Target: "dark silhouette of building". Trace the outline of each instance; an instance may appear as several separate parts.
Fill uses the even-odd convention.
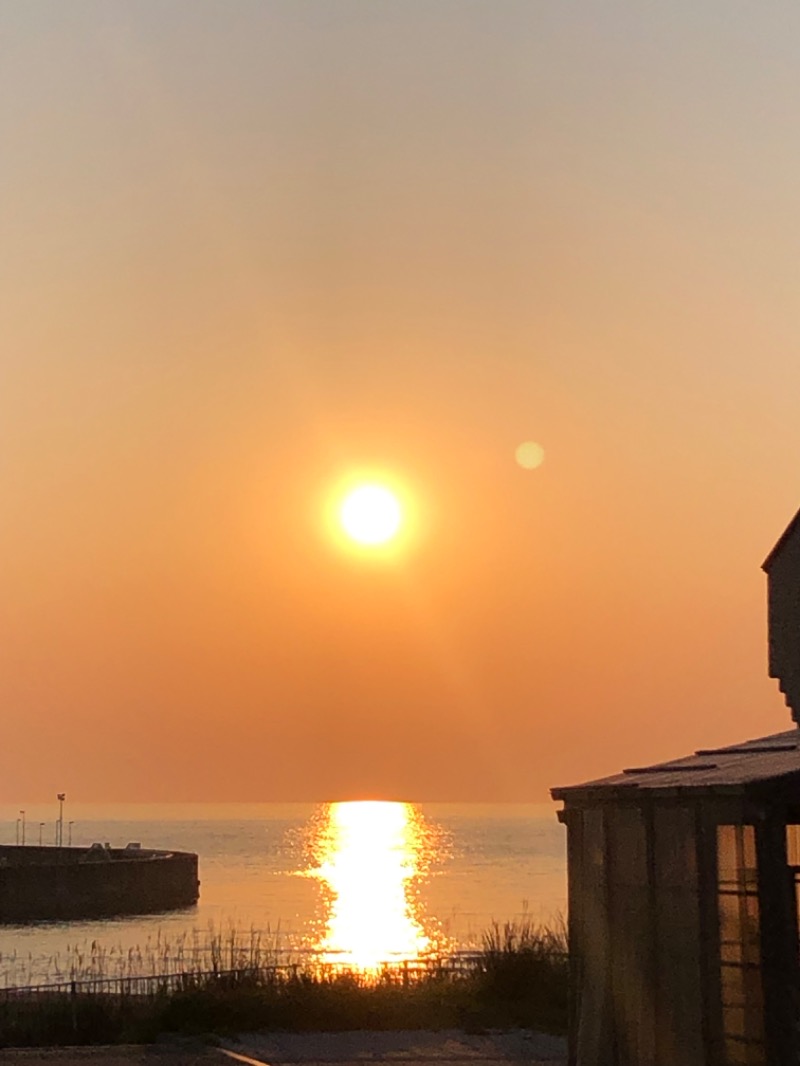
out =
[[[767,574],[768,586],[769,676],[777,679],[796,724],[800,720],[800,512],[798,512],[763,564],[763,568]]]
[[[572,989],[569,1066],[790,1066],[800,1063],[800,962],[798,952],[798,900],[800,896],[800,729],[786,732],[650,766],[634,767],[607,778],[551,791],[565,806],[558,816],[568,829],[569,929]],[[800,515],[794,519],[763,566],[768,575],[770,676],[777,677],[797,722],[800,709]]]

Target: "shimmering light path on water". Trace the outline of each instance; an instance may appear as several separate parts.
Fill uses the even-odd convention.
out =
[[[424,876],[431,861],[431,836],[419,811],[410,804],[390,802],[345,802],[330,804],[322,821],[316,843],[321,863],[309,873],[323,881],[328,891],[325,933],[317,946],[326,962],[338,962],[366,970],[374,969],[382,963],[417,959],[429,951],[433,942],[423,929],[413,891]]]
[[[491,922],[524,917],[545,921],[565,908],[565,840],[552,807],[352,803],[309,805],[122,807],[91,808],[70,804],[74,843],[141,841],[142,845],[196,851],[200,856],[201,899],[197,907],[171,914],[86,922],[0,927],[0,985],[68,976],[76,957],[110,977],[144,966],[165,970],[184,964],[212,925],[221,941],[230,942],[229,929],[239,928],[247,941],[251,928],[264,949],[296,953],[310,950],[369,966],[380,956],[412,958],[428,949],[474,949]],[[14,843],[16,809],[0,809],[0,842]],[[30,806],[28,818],[45,821],[51,812]]]

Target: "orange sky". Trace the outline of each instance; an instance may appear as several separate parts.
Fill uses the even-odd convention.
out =
[[[4,714],[0,802],[40,801],[64,789],[74,801],[252,801],[358,798],[542,801],[548,787],[790,726],[790,718],[766,669],[764,556],[800,503],[800,387],[797,217],[800,7],[787,1],[759,7],[743,2],[575,5],[512,0],[173,1],[31,0],[0,9],[0,701]],[[392,560],[372,561],[338,550],[324,524],[330,489],[357,469],[386,469],[415,500],[420,535]],[[545,465],[527,473],[514,463],[515,446],[529,438],[546,447]]]

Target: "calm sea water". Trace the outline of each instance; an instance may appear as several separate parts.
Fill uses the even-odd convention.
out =
[[[383,959],[413,958],[430,950],[467,950],[478,945],[491,923],[527,918],[547,922],[565,911],[566,882],[565,835],[551,808],[527,806],[425,805],[390,803],[347,803],[312,805],[125,807],[69,807],[73,844],[141,842],[143,846],[195,851],[200,857],[201,896],[197,907],[167,914],[99,921],[0,926],[0,983],[17,984],[64,978],[77,963],[82,971],[93,968],[111,977],[137,968],[156,971],[177,965],[212,934],[242,942],[256,935],[264,946],[289,953],[314,952],[329,960],[369,966]],[[52,842],[52,811],[27,811],[27,841],[37,842],[41,819],[44,843]],[[12,820],[0,824],[1,842],[13,843],[18,829]]]

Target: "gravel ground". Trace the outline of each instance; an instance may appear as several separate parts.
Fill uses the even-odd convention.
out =
[[[223,1042],[228,1049],[271,1066],[321,1066],[325,1064],[398,1063],[404,1066],[530,1066],[566,1066],[566,1041],[561,1038],[525,1030],[468,1034],[462,1031],[403,1031],[387,1032],[365,1031],[329,1033],[242,1034],[236,1041]]]
[[[242,1034],[238,1038],[223,1041],[223,1049],[187,1043],[143,1046],[18,1049],[0,1049],[0,1066],[238,1066],[311,1066],[360,1066],[371,1063],[404,1066],[566,1066],[566,1042],[560,1038],[525,1030],[476,1034],[452,1030],[439,1032],[420,1031],[316,1033]]]
[[[0,1066],[219,1066],[225,1059],[217,1050],[199,1046],[195,1047],[188,1044],[177,1047],[166,1045],[80,1047],[68,1048],[29,1048],[0,1050]]]

